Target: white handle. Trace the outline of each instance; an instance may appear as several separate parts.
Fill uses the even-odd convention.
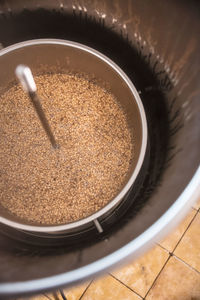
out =
[[[35,93],[37,89],[32,73],[29,67],[24,65],[18,65],[16,68],[15,73],[25,92],[26,91],[28,93]]]

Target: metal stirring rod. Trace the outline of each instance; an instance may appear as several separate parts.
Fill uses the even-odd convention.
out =
[[[40,102],[40,99],[37,93],[37,89],[31,70],[28,66],[22,65],[18,65],[16,68],[15,73],[24,90],[28,95],[31,101],[45,131],[51,143],[54,148],[59,148],[59,145],[57,144],[55,139],[48,121],[46,117]]]

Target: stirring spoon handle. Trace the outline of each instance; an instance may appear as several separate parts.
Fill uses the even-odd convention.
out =
[[[37,88],[31,71],[29,67],[24,65],[18,65],[15,71],[16,75],[24,90],[28,95],[31,101],[43,127],[51,143],[54,148],[59,148],[58,144],[57,144],[51,128],[45,114],[41,104],[40,99],[38,96],[37,92]]]

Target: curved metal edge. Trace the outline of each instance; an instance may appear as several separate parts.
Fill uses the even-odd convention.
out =
[[[87,52],[97,57],[103,61],[116,71],[121,78],[125,81],[128,87],[132,93],[138,106],[141,118],[142,128],[142,140],[141,149],[138,161],[136,166],[132,174],[124,188],[121,191],[114,199],[103,208],[94,214],[79,221],[62,225],[52,226],[34,226],[21,224],[17,222],[11,221],[3,217],[0,217],[0,222],[8,226],[11,226],[17,229],[22,230],[29,232],[29,231],[42,233],[46,233],[55,234],[53,233],[74,229],[78,227],[94,221],[110,210],[115,207],[117,203],[121,201],[133,184],[142,166],[144,159],[146,151],[147,145],[147,134],[148,134],[146,117],[143,105],[139,95],[136,89],[131,81],[123,71],[122,69],[117,66],[114,62],[104,55],[97,51],[92,48],[86,46],[82,44],[66,40],[54,39],[37,39],[18,43],[0,50],[0,56],[4,55],[10,52],[20,48],[25,47],[36,45],[47,44],[52,44],[65,46],[74,47]]]
[[[138,237],[129,243],[113,253],[95,262],[81,268],[54,276],[23,282],[8,283],[0,285],[0,294],[10,296],[25,293],[39,292],[45,290],[55,289],[64,286],[74,285],[95,275],[102,273],[123,261],[128,260],[131,256],[135,258],[140,255],[153,245],[161,236],[163,237],[177,224],[178,224],[185,215],[188,210],[200,194],[200,186],[199,182],[200,174],[200,167],[199,167],[188,185],[183,192],[175,202],[157,221]]]

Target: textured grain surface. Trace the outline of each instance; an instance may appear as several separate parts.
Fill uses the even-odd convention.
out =
[[[127,178],[127,174],[133,154],[133,139],[124,112],[112,94],[95,84],[84,78],[73,75],[61,74],[46,74],[35,77],[44,110],[54,133],[60,149],[53,150],[29,100],[18,84],[14,86],[0,97],[0,133],[1,137],[0,146],[0,163],[1,167],[0,196],[1,202],[5,208],[18,217],[34,222],[46,224],[54,224],[70,222],[90,215],[104,206],[119,192]]]

